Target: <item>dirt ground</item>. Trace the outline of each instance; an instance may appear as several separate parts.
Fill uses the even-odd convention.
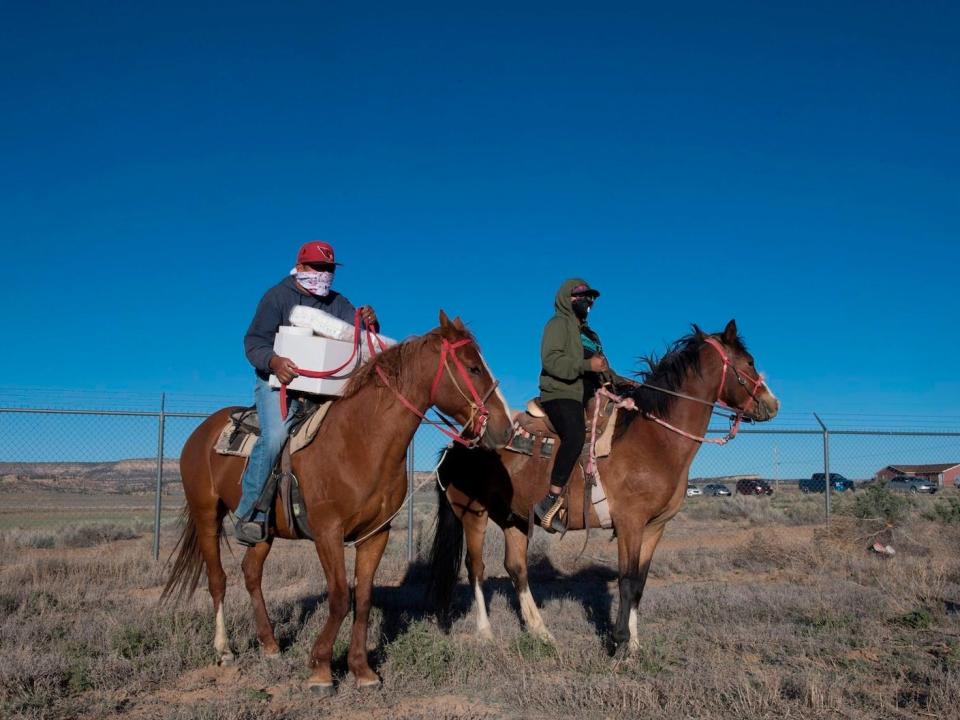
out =
[[[371,663],[384,680],[381,689],[357,691],[346,669],[347,623],[334,646],[338,695],[318,700],[305,690],[308,651],[326,615],[324,584],[311,544],[278,541],[266,567],[265,594],[283,654],[270,660],[260,655],[239,568],[240,551],[224,552],[229,584],[226,621],[237,663],[226,668],[214,665],[212,612],[203,583],[195,598],[174,608],[156,604],[168,569],[150,559],[150,533],[122,531],[122,522],[100,527],[97,533],[58,528],[45,537],[36,526],[4,530],[0,541],[0,716],[14,718],[300,718],[387,719],[608,717],[787,718],[960,717],[960,526],[925,500],[892,529],[841,515],[826,529],[818,519],[815,497],[784,500],[694,498],[669,526],[656,556],[640,613],[641,651],[632,655],[610,650],[609,635],[616,607],[616,547],[608,531],[594,531],[584,557],[576,561],[584,536],[575,533],[562,540],[537,534],[531,553],[531,586],[556,645],[541,642],[523,631],[515,595],[502,565],[502,539],[496,529],[487,530],[485,591],[495,640],[477,639],[472,593],[462,581],[455,598],[453,627],[445,633],[422,607],[427,569],[422,562],[407,567],[403,527],[395,534],[378,574],[369,639]],[[431,509],[425,502],[417,511],[415,540],[422,554],[432,538]],[[887,558],[867,551],[877,531],[898,550]],[[164,529],[163,546],[168,553],[177,537],[173,524]]]

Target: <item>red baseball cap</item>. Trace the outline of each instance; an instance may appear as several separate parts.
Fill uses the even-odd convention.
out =
[[[577,285],[571,289],[570,296],[581,296],[593,298],[599,297],[600,292],[586,284],[582,283]]]
[[[323,263],[336,265],[338,266],[342,264],[335,262],[334,248],[328,243],[321,241],[311,241],[302,245],[297,256],[297,264],[306,264]]]

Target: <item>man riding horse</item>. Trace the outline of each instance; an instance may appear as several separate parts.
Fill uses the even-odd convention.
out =
[[[242,544],[252,546],[266,539],[265,516],[254,507],[287,440],[288,433],[300,402],[294,397],[290,412],[284,419],[281,412],[278,392],[268,384],[271,372],[285,385],[298,376],[298,368],[291,359],[277,355],[274,351],[274,340],[280,326],[288,324],[291,310],[299,305],[317,308],[346,322],[353,323],[356,310],[347,298],[331,289],[337,265],[333,247],[326,242],[312,241],[301,245],[295,267],[288,276],[264,294],[244,338],[245,355],[257,373],[254,395],[260,426],[260,435],[253,448],[242,478],[242,497],[234,515],[236,539]],[[360,311],[365,330],[377,326],[377,315],[371,306],[361,306]]]

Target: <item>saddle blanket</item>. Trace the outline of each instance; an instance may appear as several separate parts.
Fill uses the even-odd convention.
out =
[[[215,451],[222,455],[231,455],[248,458],[259,435],[259,424],[255,410],[251,408],[234,412],[222,430],[215,445]],[[316,405],[316,409],[310,411],[308,415],[294,426],[290,438],[290,454],[295,453],[310,444],[318,432],[323,420],[333,401],[328,399]]]

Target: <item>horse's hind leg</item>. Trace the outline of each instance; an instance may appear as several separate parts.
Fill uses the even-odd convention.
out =
[[[381,559],[389,537],[389,530],[383,530],[363,542],[357,546],[355,566],[355,592],[354,619],[348,656],[348,667],[355,678],[358,689],[380,686],[380,680],[370,667],[368,662],[367,641],[369,616],[372,603],[372,594],[375,574]]]
[[[265,657],[278,657],[280,652],[266,608],[261,585],[263,565],[272,547],[273,537],[265,541],[247,549],[241,564],[246,588],[250,596],[253,607],[258,638]]]
[[[546,642],[553,643],[554,639],[543,621],[529,587],[527,568],[527,560],[528,540],[525,528],[511,525],[504,528],[505,544],[505,555],[504,564],[512,580],[517,592],[522,616],[527,632]]]
[[[477,609],[477,636],[484,640],[492,640],[493,636],[482,589],[485,568],[483,560],[483,548],[485,532],[488,520],[487,511],[483,508],[478,508],[475,501],[469,504],[464,511],[461,519],[463,524],[467,549],[467,558],[468,578],[473,591]]]

